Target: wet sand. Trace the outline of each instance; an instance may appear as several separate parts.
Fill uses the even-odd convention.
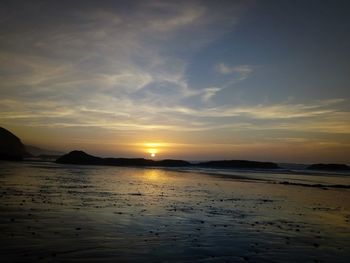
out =
[[[4,163],[0,163],[0,254],[1,262],[150,262],[349,262],[350,256],[350,189],[344,188],[307,187],[297,184],[350,185],[348,177],[309,176],[297,175],[235,172],[230,175],[215,174],[212,170],[207,174],[194,171],[183,172],[171,170],[132,168],[76,166],[51,164],[19,163]]]

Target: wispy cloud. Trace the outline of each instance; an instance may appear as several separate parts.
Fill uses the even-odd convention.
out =
[[[179,97],[197,96],[206,100],[213,94],[213,89],[194,90],[188,85],[185,73],[188,61],[186,55],[214,40],[230,28],[238,19],[244,6],[240,2],[230,5],[230,8],[210,8],[199,1],[182,1],[175,3],[168,1],[151,1],[132,4],[126,15],[118,5],[109,7],[103,5],[92,8],[87,6],[82,9],[68,9],[62,15],[62,23],[48,20],[46,25],[35,25],[39,29],[34,33],[26,30],[35,20],[19,25],[15,31],[5,38],[0,56],[4,62],[0,66],[3,73],[1,77],[5,96],[14,97],[24,89],[26,94],[34,93],[36,98],[50,99],[59,97],[63,98],[81,94],[85,99],[89,93],[91,97],[102,92],[117,96],[123,96],[137,91],[151,85],[170,86],[175,89]],[[220,30],[211,28],[211,24],[224,23]],[[148,91],[149,97],[155,96],[152,91]],[[182,48],[182,41],[186,42],[186,48]],[[45,9],[45,4],[40,7]],[[222,15],[226,13],[232,16]],[[42,12],[36,15],[41,16]]]
[[[211,88],[207,88],[203,90],[203,93],[202,98],[204,102],[206,102],[210,100],[214,95],[215,97],[215,94],[221,90],[221,88],[213,87],[209,87]]]
[[[253,72],[256,67],[257,66],[247,65],[242,65],[230,67],[230,66],[224,63],[220,63],[216,65],[215,68],[219,73],[227,75],[231,75],[235,74],[235,80],[240,81],[247,79]]]
[[[98,127],[106,129],[119,130],[170,130],[193,131],[218,130],[222,129],[229,130],[255,130],[259,129],[272,130],[297,130],[307,132],[350,133],[350,126],[346,120],[350,118],[350,112],[336,110],[335,106],[345,100],[332,100],[318,101],[312,104],[287,104],[240,106],[225,106],[210,108],[191,108],[187,106],[177,105],[170,106],[166,104],[153,105],[146,102],[134,101],[128,98],[112,98],[108,101],[107,97],[103,97],[105,104],[101,105],[98,97],[96,104],[92,101],[90,106],[86,106],[86,101],[82,105],[78,102],[73,103],[63,102],[29,102],[14,100],[2,100],[3,110],[0,114],[0,118],[4,121],[9,122],[21,120],[24,124],[33,126],[78,127]],[[261,123],[264,119],[268,123]]]
[[[249,1],[238,1],[225,5],[217,5],[206,1],[133,1],[127,5],[112,1],[89,5],[82,1],[67,8],[57,8],[54,3],[41,2],[40,8],[34,4],[20,10],[23,15],[19,17],[10,12],[0,22],[1,35],[0,40],[0,125],[20,125],[26,127],[74,129],[78,127],[130,135],[129,139],[146,134],[185,133],[209,136],[207,132],[240,132],[245,133],[271,130],[300,132],[305,133],[322,132],[330,134],[348,134],[350,130],[349,123],[349,111],[343,105],[349,101],[343,99],[325,100],[310,99],[289,101],[275,99],[268,103],[266,98],[254,99],[255,102],[234,100],[234,84],[240,84],[252,76],[261,67],[248,64],[220,63],[212,62],[207,65],[214,78],[207,83],[199,81],[200,85],[193,85],[188,75],[193,57],[228,32],[234,30]]]

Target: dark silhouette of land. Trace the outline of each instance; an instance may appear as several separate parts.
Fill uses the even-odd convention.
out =
[[[38,160],[42,160],[46,161],[49,160],[53,161],[63,154],[62,152],[45,149],[40,148],[35,146],[28,145],[24,145],[18,137],[8,130],[4,128],[0,127],[0,160],[15,161],[20,161],[24,159]]]
[[[19,138],[9,131],[1,127],[0,128],[0,160],[21,161],[24,157],[28,157],[31,155],[27,153],[23,144]]]
[[[44,149],[34,146],[25,146],[18,137],[9,131],[1,127],[0,128],[0,160],[19,161],[28,158],[33,161],[54,161],[58,163],[67,164],[94,165],[126,166],[149,167],[201,167],[205,168],[232,169],[277,169],[281,168],[276,163],[270,162],[263,162],[243,160],[223,160],[202,162],[194,164],[187,161],[170,159],[160,160],[154,160],[142,158],[103,158],[91,155],[84,152],[75,150],[67,154],[61,155],[61,152]],[[307,169],[312,170],[339,171],[350,171],[350,166],[343,164],[313,164],[307,167]]]
[[[57,163],[70,164],[98,165],[124,166],[150,166],[173,167],[182,167],[192,165],[189,162],[181,160],[174,160],[170,159],[162,160],[158,161],[141,158],[103,158],[90,155],[82,151],[74,151],[62,156],[56,160]]]
[[[171,167],[194,167],[217,168],[241,168],[264,169],[276,169],[280,168],[277,164],[269,162],[262,162],[239,160],[231,160],[215,161],[203,162],[195,164],[182,160],[174,160],[170,159],[160,160],[153,160],[141,158],[103,158],[90,155],[82,151],[74,151],[62,156],[56,160],[57,163],[68,164],[98,165],[125,166],[132,166]]]
[[[350,170],[350,167],[348,165],[342,164],[325,164],[321,163],[319,164],[313,164],[307,167],[307,169],[312,170],[317,170],[334,171],[346,171]]]

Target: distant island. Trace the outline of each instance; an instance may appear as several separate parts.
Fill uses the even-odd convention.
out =
[[[317,164],[313,164],[307,167],[307,169],[312,170],[317,170],[334,171],[346,171],[350,170],[350,166],[343,164],[326,164],[321,163]]]
[[[68,164],[95,165],[127,166],[157,167],[193,167],[220,168],[241,168],[264,169],[276,169],[280,168],[277,164],[268,162],[261,162],[241,160],[231,160],[215,161],[203,162],[195,164],[182,160],[164,159],[166,160],[153,160],[141,158],[103,158],[90,155],[82,151],[76,150],[62,156],[56,160],[57,163]]]

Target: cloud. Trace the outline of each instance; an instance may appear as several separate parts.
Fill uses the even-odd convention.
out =
[[[209,87],[211,88],[207,88],[203,90],[202,100],[205,102],[208,102],[212,97],[216,95],[216,93],[220,91],[221,89],[222,88],[213,87]]]
[[[201,133],[207,142],[207,137],[226,132],[230,136],[241,132],[243,137],[252,132],[256,135],[264,131],[276,130],[290,132],[340,134],[349,134],[350,113],[340,106],[348,101],[340,99],[329,100],[279,101],[255,104],[242,102],[233,104],[229,99],[221,102],[217,99],[229,85],[249,78],[258,67],[246,64],[232,66],[227,63],[217,63],[215,69],[220,80],[230,79],[227,83],[213,83],[194,88],[188,79],[188,68],[192,63],[193,56],[234,28],[244,10],[245,1],[223,6],[204,1],[134,1],[128,6],[118,5],[119,1],[90,5],[81,2],[69,8],[60,8],[43,2],[40,8],[21,9],[22,17],[8,15],[0,24],[2,34],[0,44],[0,80],[1,84],[0,121],[2,125],[20,125],[29,129],[37,127],[41,130],[49,128],[62,131],[76,128],[80,131],[103,131],[107,133],[124,134],[140,138],[146,134],[161,135],[165,133],[180,134],[186,133],[194,141]],[[236,146],[228,143],[226,148]],[[215,140],[222,140],[219,134]]]
[[[6,72],[0,77],[7,97],[15,97],[25,86],[26,94],[32,93],[38,98],[50,99],[47,94],[55,92],[62,100],[65,96],[74,97],[80,93],[85,98],[103,92],[120,96],[134,92],[151,85],[176,85],[179,98],[193,96],[211,93],[210,89],[199,91],[193,89],[187,84],[186,69],[188,62],[187,55],[218,38],[222,34],[231,28],[238,19],[244,6],[239,2],[226,7],[209,8],[205,2],[197,1],[180,1],[175,4],[171,1],[151,1],[147,2],[135,2],[129,7],[116,4],[77,5],[70,8],[55,8],[43,3],[38,10],[35,6],[22,10],[27,21],[13,17],[11,22],[16,25],[14,30],[3,36],[1,53],[2,61],[0,68],[1,72]],[[45,12],[49,13],[45,18],[46,23],[42,24],[40,18]],[[210,27],[219,23],[223,25],[220,30]],[[5,28],[8,23],[2,23],[0,27]],[[205,95],[204,99],[211,96]]]
[[[227,65],[224,63],[220,63],[216,65],[215,68],[219,73],[227,75],[231,75],[235,74],[236,75],[235,80],[240,81],[247,79],[252,73],[256,67],[251,65],[242,65],[231,67]]]
[[[308,118],[336,113],[338,110],[333,106],[345,102],[345,99],[335,99],[331,100],[323,100],[308,104],[294,104],[290,103],[270,104],[262,104],[246,106],[236,106],[228,105],[197,109],[188,107],[170,108],[167,110],[172,111],[178,111],[179,113],[203,117],[207,117],[220,118],[225,117],[246,116],[257,119],[285,119]],[[219,89],[213,88],[215,92]]]
[[[159,31],[160,33],[165,32],[177,30],[185,27],[192,26],[196,23],[201,23],[201,17],[207,13],[206,7],[202,5],[195,4],[190,2],[185,3],[164,2],[157,2],[153,2],[147,5],[162,14],[172,12],[173,14],[169,16],[152,17],[149,21],[149,25],[152,30]]]
[[[0,118],[3,122],[10,123],[20,122],[28,126],[71,127],[92,127],[120,131],[164,130],[173,131],[195,131],[218,130],[250,131],[261,130],[281,130],[309,132],[342,133],[349,133],[350,129],[348,121],[350,117],[350,112],[336,109],[337,104],[346,102],[342,100],[325,100],[310,104],[294,104],[288,103],[269,105],[207,107],[196,108],[179,105],[170,105],[163,103],[155,105],[140,101],[135,101],[127,97],[119,98],[109,98],[105,95],[101,95],[93,100],[89,101],[89,106],[85,101],[81,103],[75,100],[71,103],[66,101],[29,102],[17,100],[0,100],[3,109],[0,114]]]

